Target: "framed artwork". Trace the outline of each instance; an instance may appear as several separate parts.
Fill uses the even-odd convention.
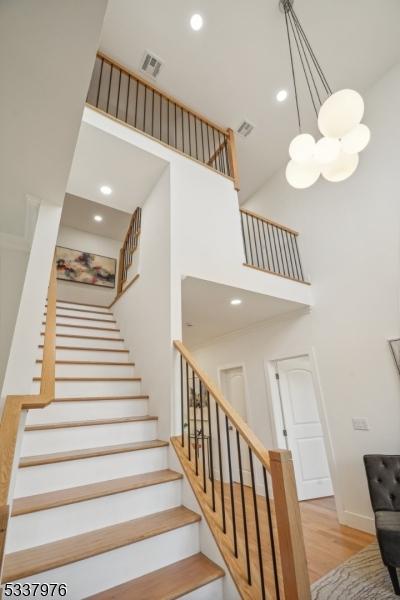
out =
[[[400,339],[391,339],[393,340],[389,340],[389,344],[399,373],[400,375]]]
[[[56,253],[57,279],[74,282],[110,288],[115,288],[116,268],[116,259],[73,249],[57,246]]]

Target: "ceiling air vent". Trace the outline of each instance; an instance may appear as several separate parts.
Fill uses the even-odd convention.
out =
[[[141,64],[140,70],[154,79],[156,79],[158,76],[163,63],[163,61],[153,53],[146,50]]]
[[[237,130],[237,133],[243,137],[247,137],[252,131],[254,129],[254,125],[247,121],[243,121]]]

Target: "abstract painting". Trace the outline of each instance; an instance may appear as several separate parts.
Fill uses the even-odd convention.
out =
[[[56,246],[57,279],[111,288],[115,288],[116,266],[116,259],[107,257],[87,252],[75,250],[59,246]]]

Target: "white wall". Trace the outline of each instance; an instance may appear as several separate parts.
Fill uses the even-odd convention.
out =
[[[79,250],[117,259],[116,275],[118,273],[118,265],[119,251],[122,245],[122,241],[112,239],[88,233],[74,228],[62,226],[58,234],[57,245],[77,250]],[[66,281],[57,280],[57,298],[64,300],[71,301],[108,306],[114,300],[116,293],[116,287],[110,288]]]
[[[386,340],[400,335],[399,311],[400,171],[398,167],[398,144],[400,137],[400,121],[397,114],[400,101],[400,67],[395,67],[365,95],[366,107],[365,121],[373,132],[369,148],[362,154],[358,171],[347,181],[337,185],[321,181],[310,190],[296,191],[289,187],[281,170],[247,203],[246,207],[300,230],[301,250],[310,273],[315,300],[310,315],[289,317],[242,336],[218,341],[208,348],[196,352],[202,364],[215,378],[217,366],[239,362],[245,363],[249,387],[251,421],[255,430],[266,444],[273,442],[268,420],[263,360],[292,356],[314,347],[319,371],[336,466],[335,489],[340,501],[341,522],[365,529],[372,529],[371,512],[362,458],[365,453],[400,453],[400,381]],[[371,431],[353,431],[351,417],[367,417]]]
[[[114,305],[113,310],[127,346],[131,351],[138,375],[142,377],[142,392],[150,395],[150,413],[159,416],[159,434],[162,439],[170,439],[172,375],[171,362],[172,358],[171,345],[171,293],[170,208],[170,173],[167,167],[142,207],[141,228],[139,278]]]

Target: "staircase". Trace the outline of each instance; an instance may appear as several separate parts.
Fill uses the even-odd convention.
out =
[[[200,515],[182,506],[181,475],[168,469],[168,442],[157,439],[157,416],[148,414],[148,396],[143,393],[141,382],[111,311],[103,307],[57,301],[56,313],[56,399],[45,408],[28,411],[8,530],[2,583],[66,583],[68,600],[88,598],[103,600],[117,599],[164,600],[176,598],[218,600],[223,598],[223,570],[200,553],[199,530]],[[39,393],[42,343],[39,344],[34,393]],[[54,598],[66,596],[55,591]]]

